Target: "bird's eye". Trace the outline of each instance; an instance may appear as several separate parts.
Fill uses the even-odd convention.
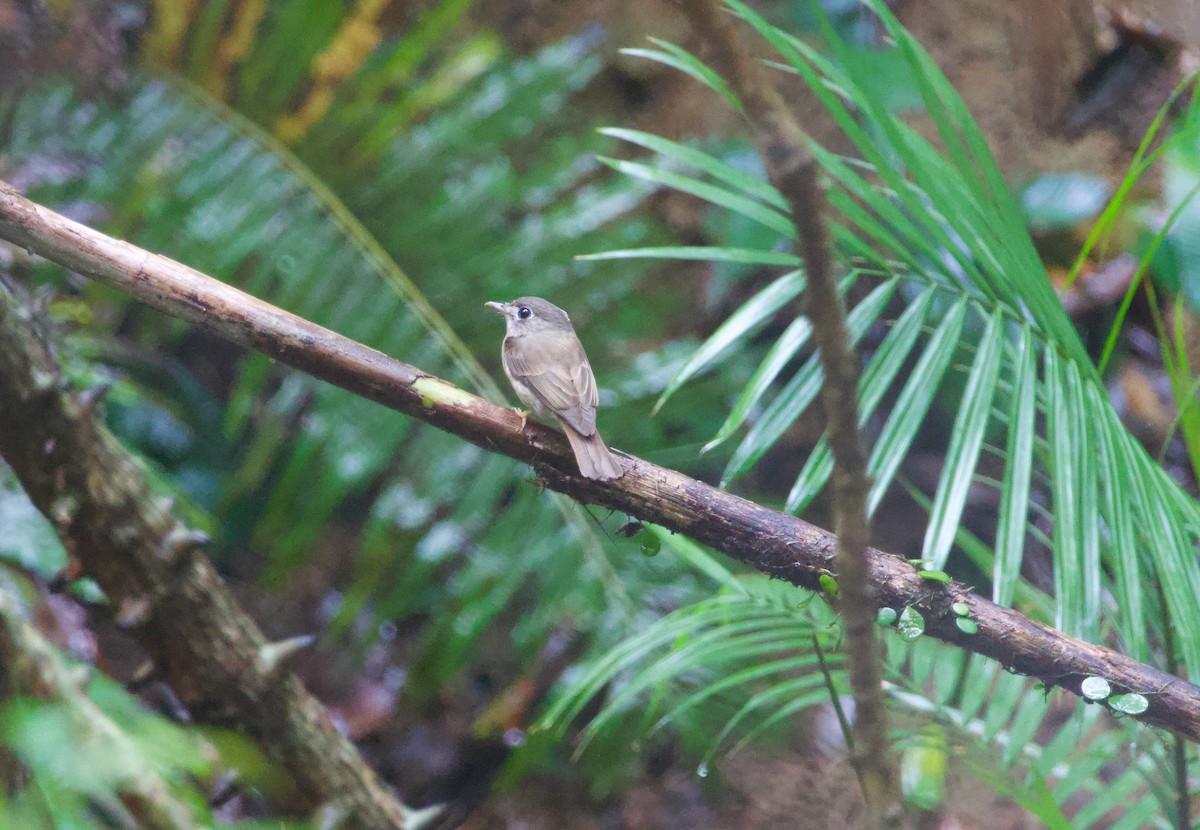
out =
[[[518,309],[518,317],[522,319],[528,319],[532,313],[530,308],[523,306]]]

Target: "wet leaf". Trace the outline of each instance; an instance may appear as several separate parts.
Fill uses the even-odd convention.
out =
[[[838,585],[836,579],[832,576],[828,574],[820,574],[819,581],[823,592],[835,596],[838,594]]]
[[[1140,694],[1134,693],[1129,694],[1115,695],[1108,699],[1107,704],[1114,710],[1125,714],[1136,715],[1143,713],[1148,709],[1148,701],[1146,697]]]
[[[1089,174],[1076,172],[1047,174],[1038,178],[1026,188],[1021,197],[1021,202],[1030,224],[1036,230],[1055,230],[1069,228],[1093,218],[1103,209],[1112,188],[1105,179]]]
[[[1085,679],[1081,685],[1081,691],[1082,695],[1090,700],[1103,700],[1111,695],[1111,686],[1108,681],[1100,677],[1093,676]]]
[[[905,608],[901,613],[897,622],[897,629],[902,639],[909,641],[913,641],[919,638],[925,631],[925,621],[921,613],[911,606]]]

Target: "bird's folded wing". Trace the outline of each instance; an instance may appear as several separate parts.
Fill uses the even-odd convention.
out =
[[[538,395],[541,400],[571,427],[584,436],[595,434],[598,393],[593,373],[580,341],[573,333],[555,333],[532,334],[522,338],[518,347],[510,340],[506,340],[504,346],[506,362],[510,373],[519,378]]]

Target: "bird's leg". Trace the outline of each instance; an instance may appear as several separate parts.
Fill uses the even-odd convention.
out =
[[[521,421],[519,430],[523,432],[525,429],[528,417],[532,414],[532,410],[516,407],[512,407],[511,410],[520,417]]]

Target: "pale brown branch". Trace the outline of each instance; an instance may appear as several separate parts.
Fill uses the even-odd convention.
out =
[[[80,273],[126,291],[150,305],[364,397],[459,436],[483,448],[532,465],[545,487],[661,525],[712,547],[768,575],[819,592],[821,574],[836,573],[834,534],[633,456],[622,455],[625,475],[609,482],[578,477],[566,438],[556,431],[531,421],[523,426],[520,416],[369,348],[263,302],[178,263],[111,238],[33,203],[0,181],[0,237]],[[905,560],[868,547],[866,556],[870,581],[879,603],[893,608],[914,607],[926,618],[926,634],[994,659],[1013,670],[1079,694],[1081,681],[1090,676],[1104,676],[1117,690],[1146,694],[1151,706],[1137,719],[1200,742],[1200,687],[1098,645],[1084,642],[988,601],[957,582],[946,586],[922,580]],[[971,636],[959,630],[951,604],[965,601],[979,630]],[[30,438],[9,440],[21,450]],[[0,383],[11,369],[0,367]],[[9,347],[0,345],[0,359]]]

